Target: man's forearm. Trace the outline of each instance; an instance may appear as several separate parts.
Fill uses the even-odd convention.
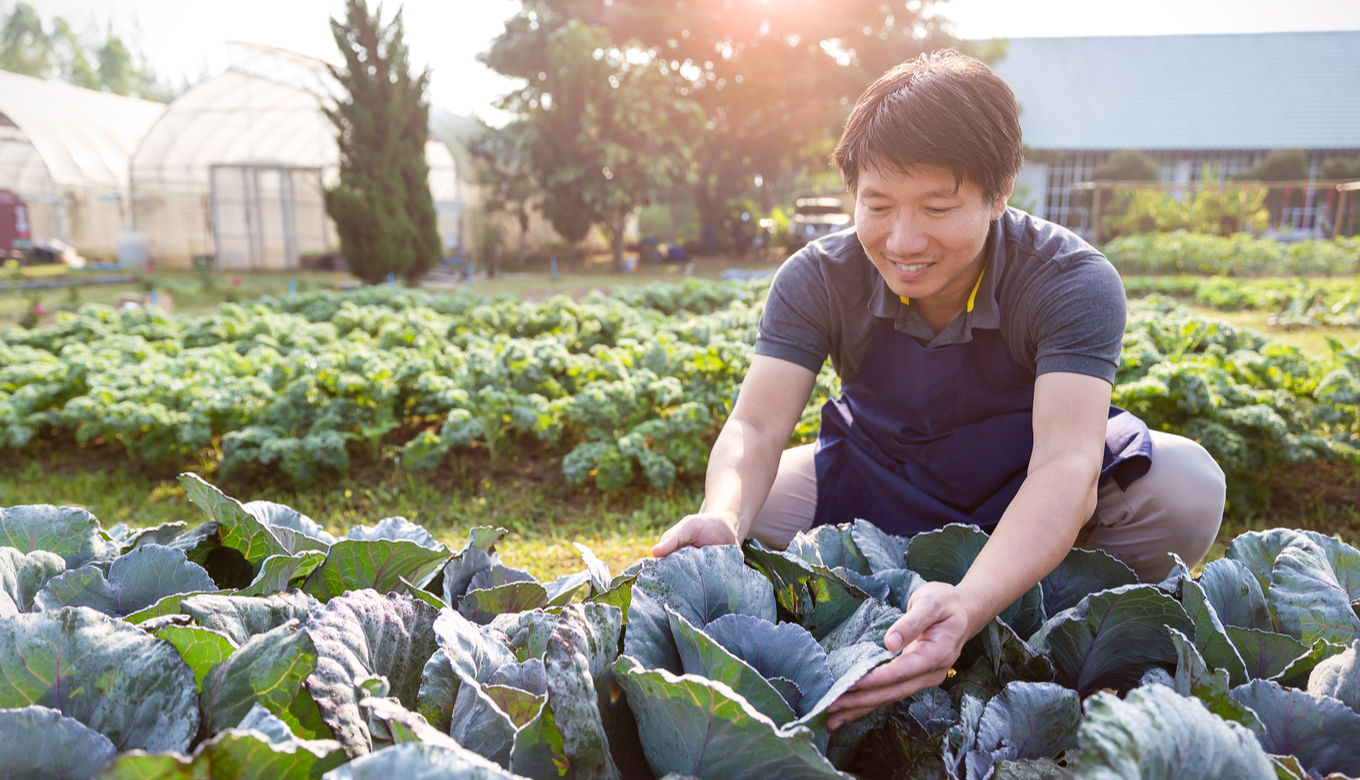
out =
[[[1069,455],[1042,464],[1030,472],[1017,495],[1005,512],[997,527],[959,586],[969,604],[969,636],[974,635],[997,615],[1053,570],[1065,557],[1081,528],[1094,512],[1098,465],[1089,459]]]
[[[730,417],[711,451],[706,478],[704,511],[731,515],[736,525],[735,529],[739,543],[746,538],[754,518],[764,504],[778,469],[781,453],[787,437],[780,440],[748,422]]]

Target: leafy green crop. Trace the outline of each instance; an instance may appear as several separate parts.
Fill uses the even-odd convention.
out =
[[[867,672],[890,658],[882,639],[924,581],[958,582],[988,538],[975,527],[954,525],[909,539],[889,536],[863,521],[800,533],[784,552],[759,546],[683,549],[662,560],[643,560],[616,576],[583,547],[584,570],[547,584],[499,563],[495,548],[505,530],[477,527],[454,553],[413,523],[392,517],[334,538],[286,506],[235,500],[186,474],[207,520],[197,528],[108,529],[86,513],[52,506],[0,509],[20,547],[0,549],[0,765],[16,775],[88,778],[264,777],[699,778],[1008,778],[1297,778],[1352,771],[1360,761],[1360,618],[1360,550],[1331,537],[1284,529],[1245,533],[1196,580],[1180,562],[1162,584],[1138,584],[1129,569],[1100,551],[1073,550],[1060,566],[965,645],[952,678],[830,733],[825,709]],[[97,610],[52,600],[52,583],[76,573],[94,574]],[[270,563],[299,558],[318,564],[307,572]],[[318,574],[337,551],[347,550],[333,574]],[[95,538],[108,548],[86,560]]]

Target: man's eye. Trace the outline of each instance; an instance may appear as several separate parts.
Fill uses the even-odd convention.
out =
[[[955,210],[953,207],[947,207],[945,208],[926,208],[925,211],[929,214],[936,216],[940,216],[948,214]]]

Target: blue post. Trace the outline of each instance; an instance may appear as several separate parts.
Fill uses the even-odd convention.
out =
[[[391,285],[395,283],[395,278],[394,273],[390,272],[387,275],[387,284]]]
[[[148,307],[153,307],[157,306],[158,302],[158,290],[153,289],[148,292]]]
[[[558,269],[557,258],[554,256],[550,256],[550,271],[552,280],[557,280],[558,276]]]
[[[467,266],[466,279],[468,288],[472,290],[474,283],[474,264],[471,260],[467,260]]]
[[[288,287],[288,294],[292,295],[296,294],[297,290],[297,284],[296,280],[290,280]]]

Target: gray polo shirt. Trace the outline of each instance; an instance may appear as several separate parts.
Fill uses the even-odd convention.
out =
[[[1016,361],[1036,374],[1065,371],[1099,377],[1113,383],[1118,366],[1126,315],[1125,291],[1117,272],[1101,253],[1065,228],[1010,208],[991,226],[985,247],[986,264],[972,312],[964,312],[937,335],[926,323],[915,306],[902,303],[868,259],[853,227],[816,241],[789,258],[775,275],[759,325],[756,354],[783,359],[818,372],[828,356],[843,380],[858,373],[868,349],[876,317],[892,319],[896,328],[931,348],[972,341],[974,328],[998,329]]]

